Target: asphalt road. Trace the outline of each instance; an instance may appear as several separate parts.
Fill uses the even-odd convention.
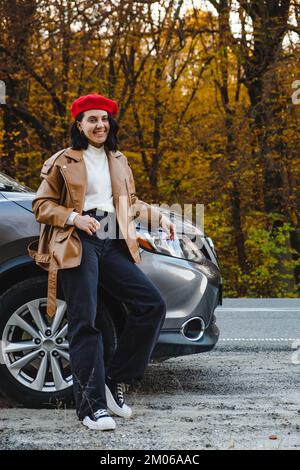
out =
[[[219,347],[246,349],[257,347],[264,349],[291,349],[300,342],[300,299],[224,299],[223,304],[216,309],[217,323],[220,329]]]
[[[51,410],[32,410],[20,408],[2,408],[0,414],[0,449],[61,449],[132,450],[245,449],[300,449],[300,393],[299,388],[300,366],[300,307],[298,299],[225,299],[223,306],[216,311],[217,322],[221,330],[220,340],[216,348],[209,353],[173,358],[161,363],[150,363],[141,386],[127,394],[126,402],[133,407],[134,415],[128,422],[116,417],[117,429],[112,432],[101,433],[87,430],[77,421],[74,410],[58,408]]]

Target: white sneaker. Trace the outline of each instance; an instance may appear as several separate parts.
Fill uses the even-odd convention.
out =
[[[107,378],[105,387],[106,395],[107,407],[110,412],[116,415],[127,419],[131,418],[132,414],[132,410],[129,406],[124,403],[124,398],[123,394],[125,386],[125,384],[113,382],[113,381]]]
[[[113,430],[116,428],[116,424],[114,420],[108,413],[106,409],[100,409],[88,416],[86,416],[81,423],[90,429],[97,430]]]

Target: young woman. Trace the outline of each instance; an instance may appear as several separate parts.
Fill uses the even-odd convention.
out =
[[[39,252],[48,249],[49,257],[40,254],[39,264],[49,261],[48,296],[47,312],[51,315],[56,314],[56,274],[59,279],[67,305],[69,351],[77,415],[84,425],[91,429],[104,430],[115,430],[116,424],[111,414],[130,419],[133,410],[124,402],[124,387],[142,378],[166,315],[166,305],[158,289],[136,264],[140,262],[139,248],[135,231],[134,218],[139,216],[146,221],[159,224],[174,240],[175,233],[173,224],[155,208],[137,198],[135,194],[135,185],[131,169],[126,157],[117,150],[117,137],[118,125],[113,117],[118,111],[118,103],[100,95],[92,94],[80,97],[72,103],[71,110],[74,121],[71,131],[71,147],[54,155],[44,163],[41,173],[42,180],[32,205],[37,220],[50,229],[47,233],[43,229],[39,242]],[[119,301],[128,305],[131,311],[121,335],[115,353],[106,370],[104,366],[102,334],[96,325],[99,285]],[[115,224],[116,231],[110,229]]]

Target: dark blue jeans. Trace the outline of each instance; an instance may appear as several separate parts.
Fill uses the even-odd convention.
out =
[[[68,333],[70,359],[77,415],[80,419],[100,408],[106,408],[105,387],[105,372],[114,380],[130,384],[142,378],[156,343],[165,318],[166,310],[166,305],[158,289],[134,262],[131,257],[124,239],[98,238],[96,234],[90,235],[76,228],[82,243],[82,260],[80,266],[74,268],[58,270],[58,277],[67,303]],[[100,284],[109,294],[129,307],[131,312],[119,339],[117,349],[105,371],[103,355],[103,343],[101,331],[96,327],[97,305],[101,300],[98,296]],[[102,216],[94,216],[101,222]]]

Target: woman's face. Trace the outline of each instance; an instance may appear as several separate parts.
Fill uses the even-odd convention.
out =
[[[107,111],[95,109],[85,111],[82,121],[77,123],[79,130],[84,133],[88,140],[90,144],[96,147],[101,147],[106,140],[109,132],[110,127],[108,119],[108,115]]]

